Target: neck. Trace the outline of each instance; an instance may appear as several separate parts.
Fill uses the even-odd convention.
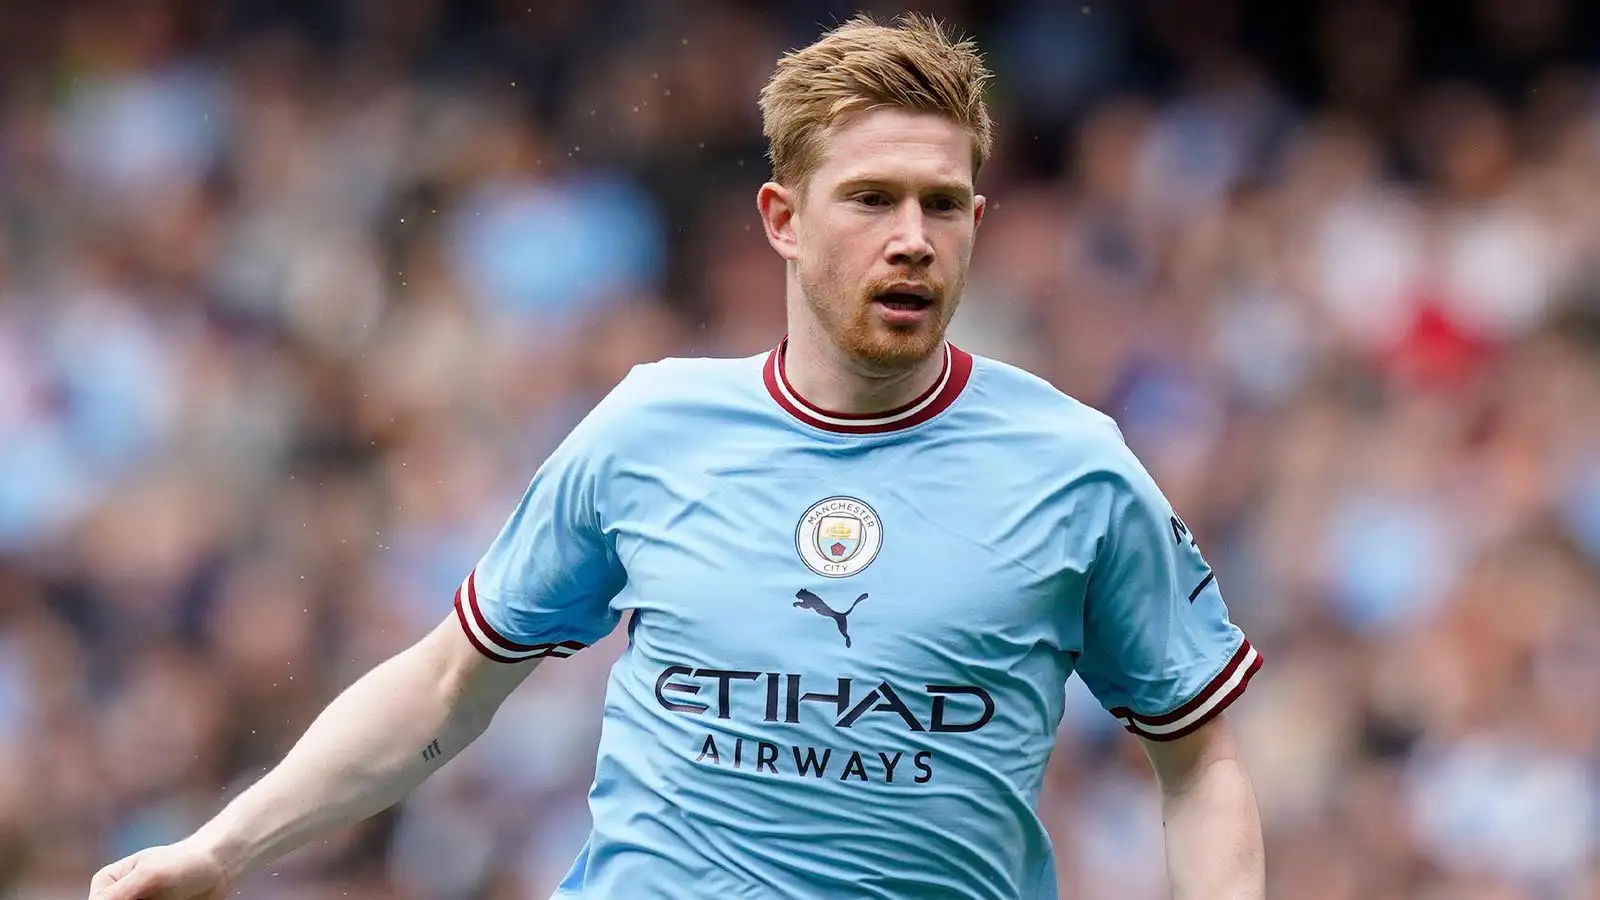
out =
[[[910,403],[928,391],[941,376],[946,362],[942,342],[938,351],[904,369],[879,370],[851,358],[831,340],[812,329],[799,328],[789,334],[784,353],[784,373],[791,387],[807,402],[819,408],[845,414],[869,414],[892,410]]]

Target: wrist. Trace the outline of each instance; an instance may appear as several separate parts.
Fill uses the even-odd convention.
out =
[[[219,815],[196,831],[188,840],[193,849],[211,860],[227,882],[234,883],[252,866],[253,856],[246,841],[229,827],[223,815]]]

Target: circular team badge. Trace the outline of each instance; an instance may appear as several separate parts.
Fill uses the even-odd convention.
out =
[[[856,574],[866,568],[874,560],[882,546],[882,527],[876,512],[863,501],[849,496],[836,496],[816,502],[801,517],[796,530],[796,548],[803,562],[815,573],[830,578],[841,578]]]

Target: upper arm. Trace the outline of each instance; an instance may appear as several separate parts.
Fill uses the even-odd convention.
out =
[[[1124,449],[1102,488],[1105,522],[1098,553],[1091,567],[1084,598],[1082,647],[1076,671],[1096,697],[1131,732],[1150,741],[1175,741],[1198,731],[1242,694],[1262,659],[1230,617],[1216,578],[1193,537],[1143,467]]]
[[[618,387],[577,425],[538,468],[502,528],[457,590],[454,606],[460,632],[482,657],[500,663],[569,656],[611,633],[621,616],[610,604],[627,580],[607,526],[607,486],[614,482],[615,450],[612,439],[618,425]]]
[[[539,660],[531,659],[512,664],[506,664],[488,657],[475,646],[460,623],[457,613],[452,613],[419,641],[416,649],[427,657],[431,667],[440,674],[457,709],[474,714],[478,717],[489,718],[538,665]]]
[[[1196,775],[1214,762],[1237,758],[1237,749],[1232,731],[1225,716],[1219,715],[1208,720],[1201,726],[1179,738],[1171,740],[1153,740],[1141,737],[1140,742],[1164,793],[1180,792]]]

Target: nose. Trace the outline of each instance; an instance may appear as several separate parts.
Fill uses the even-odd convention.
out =
[[[894,217],[892,234],[885,248],[886,261],[893,266],[915,269],[927,268],[933,262],[934,250],[926,229],[925,215],[919,201],[914,200],[901,204]]]

